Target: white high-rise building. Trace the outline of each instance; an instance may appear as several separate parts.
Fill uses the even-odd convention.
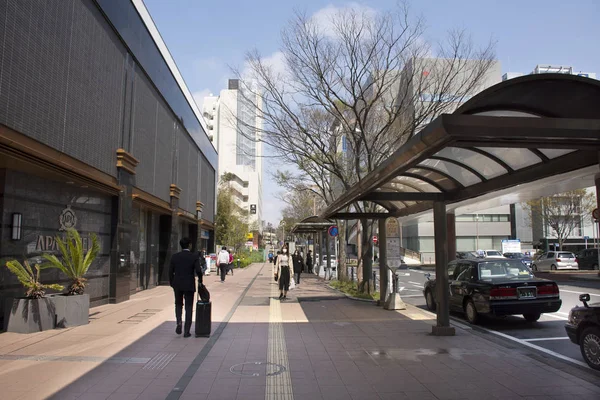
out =
[[[230,173],[236,176],[231,182],[236,204],[249,213],[250,230],[262,231],[262,177],[263,173],[262,160],[263,143],[258,140],[262,127],[263,122],[258,114],[256,105],[261,106],[261,98],[242,91],[244,87],[238,79],[229,79],[228,88],[221,91],[219,96],[212,96],[204,98],[203,112],[208,128],[208,133],[218,151],[219,167],[218,175],[220,181],[224,174]]]

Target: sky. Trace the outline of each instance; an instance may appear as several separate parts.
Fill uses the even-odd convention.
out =
[[[234,77],[231,68],[243,69],[246,52],[256,49],[265,57],[275,56],[280,49],[280,33],[297,10],[324,19],[340,8],[351,7],[377,11],[391,10],[397,5],[397,0],[377,0],[358,2],[311,0],[143,0],[199,107],[203,97],[212,94],[218,95],[221,89],[227,89],[227,80]],[[482,0],[412,0],[409,4],[414,14],[424,16],[427,28],[426,37],[433,42],[442,40],[450,29],[463,29],[470,34],[476,44],[484,45],[491,39],[496,41],[496,55],[501,64],[502,72],[531,72],[537,64],[572,66],[579,72],[596,72],[600,79],[600,23],[600,0],[580,0],[574,3],[563,0],[506,0],[502,1]],[[282,190],[272,180],[269,160],[265,160],[263,179],[263,220],[278,225],[284,203],[274,195]]]

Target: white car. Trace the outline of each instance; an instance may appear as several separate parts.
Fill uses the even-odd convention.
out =
[[[548,251],[550,252],[541,255],[538,259],[533,262],[532,267],[533,271],[541,271],[565,269],[569,269],[578,270],[579,266],[576,257],[572,252],[562,251]]]
[[[496,258],[505,259],[505,258],[501,252],[496,250],[483,250],[483,254],[484,258]]]
[[[336,259],[332,257],[331,262],[331,266],[332,270],[336,270],[337,266],[337,259]],[[322,264],[325,269],[327,266],[327,255],[324,255],[322,258]]]

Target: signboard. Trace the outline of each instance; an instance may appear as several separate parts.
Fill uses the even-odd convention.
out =
[[[593,218],[597,220],[600,219],[600,209],[596,208],[595,208],[592,213]]]
[[[339,236],[338,235],[339,233],[338,228],[337,226],[331,226],[328,230],[329,235],[333,237]]]
[[[210,237],[209,231],[205,230],[201,230],[201,239],[209,239]]]
[[[250,213],[252,214],[256,214],[257,212],[256,204],[251,204],[250,207]]]
[[[378,238],[377,235],[374,235],[373,238],[373,242],[376,244],[378,242]]]
[[[522,252],[521,249],[521,241],[518,239],[514,240],[510,240],[504,239],[506,240],[502,240],[502,253],[518,253]]]
[[[386,226],[386,233],[387,237],[400,237],[400,230],[398,220],[395,218],[391,217],[386,219],[385,228]]]
[[[387,263],[388,267],[396,269],[401,267],[401,251],[400,230],[398,220],[395,218],[391,217],[386,219],[385,225],[386,231],[386,255]]]

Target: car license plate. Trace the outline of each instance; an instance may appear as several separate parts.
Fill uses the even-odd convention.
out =
[[[523,288],[518,288],[518,297],[521,299],[531,299],[536,298],[537,291],[535,287],[521,287]]]

